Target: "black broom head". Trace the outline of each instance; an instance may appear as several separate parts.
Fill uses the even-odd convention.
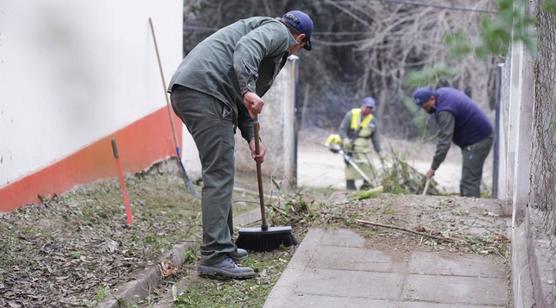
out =
[[[291,226],[281,226],[279,227],[270,227],[266,230],[264,230],[260,227],[242,228],[239,231],[239,235],[236,241],[237,247],[252,251],[271,251],[277,249],[282,245],[288,247],[288,246],[297,245],[297,241],[292,233],[292,229]]]

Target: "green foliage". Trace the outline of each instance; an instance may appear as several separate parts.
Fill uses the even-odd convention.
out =
[[[536,53],[536,37],[532,30],[532,26],[536,23],[535,19],[525,15],[522,9],[527,3],[523,0],[497,0],[499,10],[494,18],[482,16],[480,24],[481,31],[479,36],[474,42],[461,31],[447,34],[444,38],[444,42],[449,50],[451,57],[455,60],[459,60],[471,52],[474,52],[477,57],[484,58],[490,55],[501,56],[505,56],[512,42],[522,42],[531,53]],[[551,0],[552,4],[548,3],[544,7],[556,9],[556,0]]]
[[[421,173],[407,163],[407,161],[402,158],[395,151],[391,150],[391,162],[390,162],[384,166],[382,176],[382,184],[384,192],[396,194],[422,194],[426,180],[425,175]],[[439,195],[440,193],[436,187],[436,182],[432,181],[428,191],[429,195]]]
[[[405,84],[411,88],[414,88],[439,84],[440,81],[448,79],[455,75],[455,72],[444,63],[440,62],[435,64],[432,66],[427,66],[420,70],[410,72],[405,79]],[[418,132],[418,134],[421,138],[427,134],[427,127],[428,115],[424,112],[414,103],[412,98],[401,93],[403,105],[408,112],[413,115],[412,121]]]
[[[550,13],[556,15],[556,0],[546,0],[544,5],[544,9]]]
[[[466,35],[463,31],[458,31],[450,33],[444,35],[443,40],[449,51],[449,53],[456,61],[461,59],[471,52],[473,48],[470,43]]]
[[[512,14],[508,14],[501,12],[498,18],[492,21],[488,17],[484,16],[481,18],[480,27],[481,29],[479,42],[473,47],[476,55],[480,58],[484,58],[491,54],[501,56],[505,56],[508,50],[510,42],[512,41]]]
[[[422,69],[418,71],[414,71],[410,72],[405,80],[406,85],[413,88],[417,87],[426,86],[433,84],[436,84],[443,79],[446,79],[452,76],[456,73],[444,63],[440,62],[435,64],[432,66],[426,66]]]
[[[383,186],[379,185],[381,186],[378,186],[369,190],[364,191],[356,193],[354,196],[354,199],[357,200],[363,200],[377,197],[380,194],[384,191]]]
[[[407,111],[411,113],[413,116],[412,120],[418,132],[418,134],[421,138],[426,135],[427,131],[427,126],[428,116],[422,109],[418,107],[410,97],[406,95],[402,95],[402,100],[403,104]]]
[[[286,202],[284,210],[288,215],[297,214],[304,214],[309,213],[309,204],[305,201],[303,196],[301,193],[297,193],[294,198]]]
[[[195,249],[191,248],[184,253],[184,263],[189,264],[194,264],[197,260],[196,252]]]
[[[106,286],[103,286],[97,291],[96,296],[95,298],[98,303],[102,302],[105,299],[110,295],[110,288]]]

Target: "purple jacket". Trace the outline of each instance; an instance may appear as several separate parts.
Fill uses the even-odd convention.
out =
[[[475,102],[462,92],[452,88],[446,87],[436,89],[436,112],[446,111],[451,113],[455,119],[455,125],[453,137],[453,142],[460,147],[463,148],[469,145],[474,144],[490,136],[493,132],[493,128],[488,118],[481,110]]]

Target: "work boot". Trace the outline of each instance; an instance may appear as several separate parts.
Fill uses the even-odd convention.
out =
[[[247,279],[255,277],[256,273],[252,269],[248,267],[241,267],[237,265],[230,257],[226,256],[225,258],[218,262],[213,264],[205,264],[202,260],[197,269],[199,276],[208,278],[225,280],[230,279]]]
[[[356,190],[355,181],[356,180],[346,180],[346,189],[349,190]]]
[[[228,254],[234,261],[238,261],[247,258],[248,254],[248,252],[244,249],[240,248],[236,248],[236,250]]]
[[[372,188],[369,182],[365,181],[364,181],[360,188],[360,190],[368,190]]]

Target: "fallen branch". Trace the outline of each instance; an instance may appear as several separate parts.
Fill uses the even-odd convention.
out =
[[[270,208],[286,217],[290,216],[282,209],[270,204],[266,204],[266,207],[270,207]]]
[[[434,236],[429,234],[415,231],[400,227],[392,225],[389,225],[378,223],[373,222],[357,219],[355,221],[361,224],[369,225],[386,228],[394,229],[414,234],[422,236],[427,237],[441,241],[450,242],[456,242],[457,240],[451,238]]]

